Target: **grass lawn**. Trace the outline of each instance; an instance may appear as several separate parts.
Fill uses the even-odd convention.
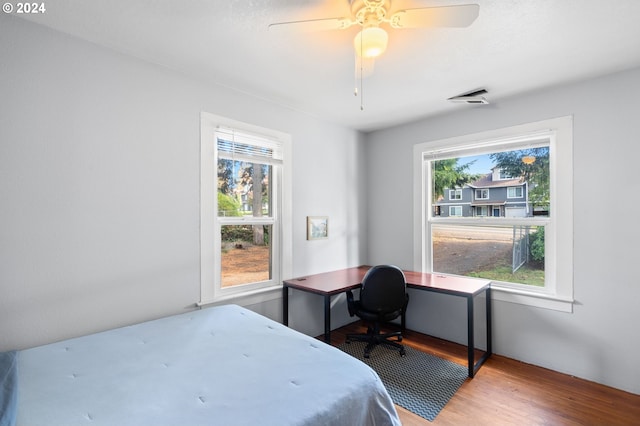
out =
[[[467,276],[489,279],[495,281],[500,281],[525,284],[541,287],[544,287],[545,277],[544,270],[534,264],[525,264],[514,273],[512,273],[510,266],[498,266],[491,270],[472,272],[468,273]]]

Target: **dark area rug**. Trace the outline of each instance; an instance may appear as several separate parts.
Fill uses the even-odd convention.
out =
[[[368,360],[363,357],[366,342],[353,342],[348,344],[344,343],[336,347],[364,362],[377,372],[394,402],[398,405],[432,422],[449,400],[468,377],[468,371],[466,367],[405,346],[406,356],[401,358],[398,351],[380,346],[373,349]]]

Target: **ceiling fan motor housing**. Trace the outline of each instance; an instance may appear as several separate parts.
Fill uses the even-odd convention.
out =
[[[391,0],[351,0],[351,6],[352,14],[356,22],[363,27],[377,26],[386,20],[391,4]]]

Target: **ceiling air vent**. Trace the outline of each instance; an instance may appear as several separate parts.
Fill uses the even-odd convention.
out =
[[[483,95],[487,95],[487,91],[483,89],[479,89],[481,90],[477,90],[463,94],[449,98],[447,100],[454,103],[477,104],[489,104],[489,102]]]

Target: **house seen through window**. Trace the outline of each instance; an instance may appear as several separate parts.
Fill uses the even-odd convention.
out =
[[[573,117],[567,116],[421,143],[414,146],[414,268],[429,272],[477,277],[491,280],[493,299],[568,312],[573,310]]]
[[[549,147],[542,141],[542,145],[523,149],[491,151],[480,155],[466,156],[461,152],[454,156],[429,161],[432,186],[432,219],[430,227],[433,260],[432,267],[435,272],[458,274],[530,286],[545,287],[544,221],[539,218],[548,217],[551,202],[549,191]],[[479,218],[488,219],[478,223]]]

